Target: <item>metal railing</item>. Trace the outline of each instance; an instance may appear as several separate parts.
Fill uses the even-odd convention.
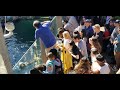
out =
[[[43,61],[41,57],[40,41],[39,39],[35,41],[26,52],[22,57],[16,64],[13,68],[14,75],[15,74],[29,74],[29,71],[34,67],[36,66],[34,65],[43,64]],[[57,24],[57,20],[56,16],[52,19],[51,23],[51,27],[50,27],[54,35],[56,36],[57,32],[58,25]]]

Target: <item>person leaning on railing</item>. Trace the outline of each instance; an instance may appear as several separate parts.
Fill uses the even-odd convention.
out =
[[[45,46],[46,50],[47,53],[48,51],[49,53],[50,49],[54,48],[55,44],[56,44],[56,40],[54,34],[51,32],[50,27],[51,22],[50,21],[46,21],[41,23],[40,21],[36,20],[33,22],[33,25],[35,28],[36,29],[35,34],[35,39],[36,39],[40,38],[43,42]]]

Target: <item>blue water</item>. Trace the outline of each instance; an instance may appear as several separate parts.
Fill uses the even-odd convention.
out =
[[[33,20],[24,20],[20,21],[16,23],[15,24],[15,28],[14,32],[13,30],[14,34],[11,38],[7,39],[6,40],[6,44],[8,49],[9,57],[10,55],[10,60],[12,64],[12,67],[16,64],[25,53],[33,43],[34,41],[34,32],[35,30],[32,25]]]
[[[16,40],[16,35],[18,34],[15,34],[15,35],[8,39],[6,39],[7,47],[8,47],[8,51],[12,65],[12,66],[16,65],[14,64],[17,63],[19,60],[28,49],[31,45],[33,42],[33,41],[28,42],[27,40],[26,43],[21,42],[19,39],[19,42],[17,38]],[[22,38],[21,37],[21,39],[22,39]]]

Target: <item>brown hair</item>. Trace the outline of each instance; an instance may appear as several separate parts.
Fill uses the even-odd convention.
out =
[[[64,29],[65,28],[62,27],[58,28],[58,32],[57,37],[60,38],[60,34],[62,39],[63,37],[63,35]]]
[[[93,47],[97,49],[100,54],[102,50],[102,48],[98,40],[98,37],[97,36],[93,36],[91,39],[92,44],[91,42],[91,48],[93,48]]]
[[[55,57],[53,53],[51,52],[50,51],[47,55],[48,58],[51,59],[54,57]]]
[[[81,58],[80,62],[76,65],[74,69],[77,75],[78,74],[92,74],[90,73],[91,69],[91,65],[89,61],[86,57],[82,57],[84,58]]]

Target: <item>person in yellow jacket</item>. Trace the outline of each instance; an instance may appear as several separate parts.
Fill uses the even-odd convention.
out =
[[[68,51],[67,49],[66,51],[66,49],[63,45],[61,55],[61,59],[63,63],[64,70],[64,74],[70,73],[69,72],[73,66],[72,61],[72,57]]]
[[[61,54],[61,60],[63,61],[64,73],[67,74],[71,69],[73,66],[71,53],[70,55],[69,51],[69,42],[71,41],[71,37],[69,32],[68,31],[64,31],[63,34],[63,44]]]

